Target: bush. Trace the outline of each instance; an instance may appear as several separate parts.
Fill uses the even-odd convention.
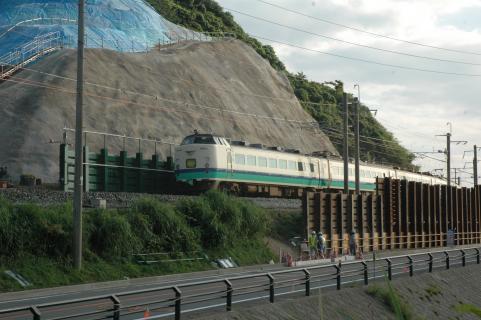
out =
[[[50,256],[52,257],[65,256],[71,251],[72,227],[71,215],[65,213],[71,211],[71,207],[68,205],[45,208],[30,204],[24,205],[13,205],[4,200],[0,200],[0,240],[2,245],[0,247],[0,256],[9,258],[13,258],[26,252],[30,252],[40,256]]]

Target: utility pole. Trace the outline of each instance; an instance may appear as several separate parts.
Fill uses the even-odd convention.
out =
[[[474,184],[475,188],[478,184],[478,167],[477,150],[478,150],[477,145],[474,145],[474,150],[473,167]]]
[[[73,215],[74,237],[73,242],[74,246],[73,259],[75,269],[80,270],[82,267],[82,189],[83,159],[82,145],[83,127],[83,101],[84,67],[84,45],[85,23],[84,19],[85,13],[85,0],[79,0],[78,21],[78,46],[77,69],[77,85],[76,108],[75,148],[75,168],[74,191],[74,211]]]
[[[447,141],[447,150],[446,148],[447,156],[447,181],[448,187],[451,186],[451,133],[447,133],[446,135]]]
[[[360,194],[360,122],[359,118],[360,108],[360,101],[356,98],[354,99],[355,115],[355,190],[356,194]]]
[[[347,195],[349,192],[349,167],[348,169],[349,163],[348,141],[348,118],[349,114],[348,109],[347,93],[343,92],[343,97],[344,121],[344,146],[343,150],[344,166],[344,191]]]

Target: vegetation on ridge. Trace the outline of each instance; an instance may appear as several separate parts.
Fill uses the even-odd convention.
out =
[[[193,30],[205,32],[226,32],[235,34],[237,38],[251,46],[263,57],[269,61],[272,67],[288,76],[295,93],[305,109],[319,122],[322,130],[331,140],[338,150],[342,151],[339,133],[342,127],[342,111],[339,106],[342,99],[342,92],[339,88],[340,81],[321,83],[308,80],[303,73],[294,74],[287,71],[284,64],[280,60],[271,46],[265,45],[248,35],[235,21],[233,17],[229,12],[225,12],[221,6],[214,0],[147,0],[155,9],[166,18],[174,23],[181,25]],[[374,118],[366,106],[362,106],[360,113],[360,134],[368,138],[361,139],[361,159],[368,161],[374,161],[382,163],[386,163],[405,168],[411,168],[414,155],[400,145],[393,135]]]

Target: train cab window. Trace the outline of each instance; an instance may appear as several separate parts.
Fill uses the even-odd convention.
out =
[[[295,161],[290,161],[289,160],[288,165],[289,170],[295,170],[297,169],[297,165]]]
[[[298,171],[304,171],[304,166],[302,162],[298,162]]]
[[[277,160],[275,159],[269,159],[269,168],[277,168]]]
[[[310,170],[312,173],[315,172],[315,168],[314,164],[310,163],[309,166],[310,166]]]
[[[235,154],[235,163],[241,165],[245,165],[245,160],[246,162],[245,155],[239,154]]]
[[[186,162],[186,168],[193,169],[191,168],[196,168],[196,159],[187,159]]]
[[[258,160],[258,165],[261,167],[267,167],[267,158],[263,157],[259,157]]]
[[[187,137],[183,140],[182,145],[197,144],[216,144],[216,142],[213,135],[192,135]]]
[[[251,155],[247,155],[246,157],[246,161],[247,165],[252,166],[256,166],[256,157]]]
[[[279,168],[282,169],[287,169],[287,160],[279,160]]]

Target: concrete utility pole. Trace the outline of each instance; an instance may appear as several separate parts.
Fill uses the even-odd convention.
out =
[[[451,133],[447,133],[446,135],[447,141],[447,150],[446,148],[447,156],[447,181],[448,187],[451,186]]]
[[[344,120],[344,146],[343,150],[344,166],[344,191],[347,195],[349,192],[349,162],[348,139],[348,115],[349,117],[348,102],[347,93],[343,93],[343,98]]]
[[[77,69],[77,85],[76,108],[75,152],[75,168],[74,191],[74,215],[73,219],[74,233],[73,245],[74,244],[73,260],[75,269],[80,270],[82,266],[82,185],[83,163],[82,141],[83,131],[83,99],[84,69],[84,39],[85,33],[84,28],[85,4],[85,0],[79,0],[78,21],[78,46]]]
[[[475,188],[478,184],[478,164],[477,149],[478,151],[477,145],[474,145],[474,150],[473,167],[474,184]]]
[[[356,97],[354,101],[355,113],[355,190],[356,194],[360,194],[360,121],[359,117],[360,109],[360,102]]]

